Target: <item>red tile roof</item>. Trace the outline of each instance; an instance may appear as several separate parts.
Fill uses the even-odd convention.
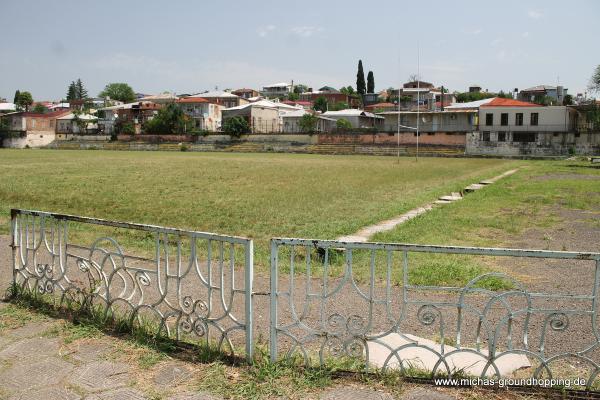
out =
[[[313,102],[309,101],[296,101],[286,100],[281,102],[284,104],[291,105],[296,105],[296,104],[304,106],[311,106]]]
[[[539,107],[539,105],[537,104],[522,101],[511,99],[498,97],[480,107]]]
[[[183,98],[176,100],[176,103],[202,103],[207,102],[209,101],[204,98],[200,97],[187,97]]]
[[[47,118],[51,118],[58,117],[64,115],[65,115],[71,112],[70,110],[58,110],[60,111],[56,111],[44,113],[24,112],[23,111],[22,116],[26,117]]]

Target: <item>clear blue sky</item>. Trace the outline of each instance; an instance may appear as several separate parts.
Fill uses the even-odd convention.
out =
[[[0,96],[12,100],[16,89],[31,91],[36,100],[52,100],[64,97],[70,81],[81,78],[92,96],[97,95],[107,82],[128,82],[137,92],[155,93],[167,90],[183,93],[219,88],[260,87],[266,84],[292,80],[313,87],[355,85],[357,61],[362,58],[365,71],[374,70],[377,91],[397,84],[417,70],[417,37],[420,50],[420,68],[422,79],[460,91],[475,83],[494,92],[543,84],[555,85],[558,79],[573,94],[584,91],[595,66],[600,64],[600,1],[429,1],[417,2],[383,1],[373,2],[355,1],[194,1],[114,0],[22,1],[0,0]]]

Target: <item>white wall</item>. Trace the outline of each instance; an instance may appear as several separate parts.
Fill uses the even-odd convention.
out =
[[[51,143],[56,139],[54,131],[36,131],[38,132],[26,134],[26,137],[20,138],[12,138],[4,139],[3,143],[3,147],[10,148],[24,148],[28,146],[32,148],[44,147]]]
[[[548,132],[566,132],[573,129],[574,115],[575,112],[564,106],[514,107],[486,107],[484,106],[480,108],[479,123],[479,131],[525,131]],[[515,117],[517,113],[523,113],[523,126],[517,126],[515,122]],[[538,125],[534,126],[530,125],[530,117],[532,113],[538,113]],[[501,114],[508,113],[508,126],[501,126]],[[486,114],[493,113],[493,126],[486,125]]]

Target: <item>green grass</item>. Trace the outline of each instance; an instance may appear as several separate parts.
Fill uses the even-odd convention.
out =
[[[256,240],[256,264],[266,265],[268,258],[268,239],[275,236],[331,239],[355,232],[360,228],[394,216],[483,178],[490,177],[524,162],[502,160],[478,159],[423,158],[417,163],[411,158],[401,158],[399,164],[392,157],[299,155],[287,154],[232,154],[210,153],[89,151],[26,150],[1,149],[0,158],[0,232],[8,233],[9,208],[25,208],[168,226],[252,237]],[[127,246],[140,241],[137,234]]]
[[[531,228],[549,228],[561,222],[560,209],[582,210],[600,212],[600,169],[591,167],[588,161],[530,161],[517,173],[481,190],[466,196],[463,200],[435,209],[388,232],[378,234],[374,237],[375,241],[432,244],[479,246],[500,246]]]

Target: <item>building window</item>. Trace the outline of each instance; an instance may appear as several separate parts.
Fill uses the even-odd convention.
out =
[[[482,134],[481,140],[487,142],[491,141],[490,140],[490,132],[488,131],[483,131]]]
[[[502,113],[501,116],[501,125],[504,126],[508,126],[508,113]]]
[[[539,114],[537,113],[531,113],[530,120],[530,125],[535,126],[539,125],[538,124],[539,118]]]
[[[536,140],[536,133],[532,132],[513,132],[513,142],[517,142],[526,143],[535,142]]]
[[[490,126],[493,125],[493,114],[491,113],[486,113],[486,126]]]
[[[520,126],[524,125],[523,124],[523,113],[516,113],[515,116],[515,125]]]
[[[506,140],[506,133],[504,132],[498,132],[498,134],[497,141],[500,142],[505,142]]]

